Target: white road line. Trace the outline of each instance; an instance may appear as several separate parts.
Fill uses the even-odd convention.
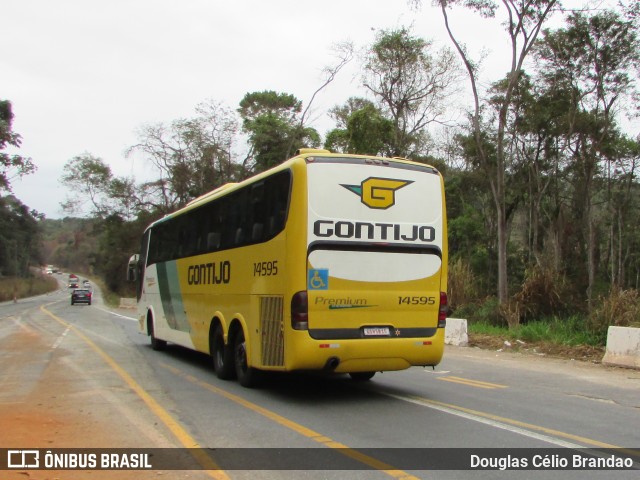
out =
[[[138,322],[138,319],[134,317],[130,317],[125,315],[119,314],[107,309],[99,307],[96,307],[97,309],[105,312],[118,317],[129,320]]]
[[[442,405],[437,405],[415,398],[407,397],[385,392],[377,392],[385,395],[400,400],[429,408],[487,425],[538,440],[562,447],[574,449],[586,448],[585,446],[551,437],[547,435],[537,433],[490,419],[485,418],[465,412],[456,410]]]
[[[51,349],[52,351],[58,348],[70,330],[70,327],[67,326],[67,327],[62,333],[56,340],[53,345]]]

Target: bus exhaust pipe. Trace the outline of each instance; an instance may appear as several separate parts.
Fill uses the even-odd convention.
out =
[[[340,363],[340,359],[337,357],[332,357],[327,360],[327,361],[324,368],[326,371],[333,371],[338,367]]]

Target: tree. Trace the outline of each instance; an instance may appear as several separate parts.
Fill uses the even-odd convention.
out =
[[[63,206],[64,210],[71,212],[75,212],[79,210],[88,202],[91,206],[94,214],[98,216],[103,216],[108,210],[106,194],[107,186],[111,181],[113,176],[110,167],[101,159],[86,152],[74,157],[65,164],[63,171],[65,172],[61,178],[62,183],[71,189],[71,195],[67,200]]]
[[[40,232],[38,224],[38,215],[23,204],[13,195],[8,195],[0,198],[0,276],[4,275],[26,277],[30,275],[29,269],[31,265],[40,263],[39,249],[40,245]]]
[[[640,269],[640,262],[637,254],[640,250],[640,236],[635,227],[640,221],[640,198],[638,180],[640,165],[640,138],[635,140],[625,136],[619,136],[607,148],[606,179],[606,200],[609,214],[605,217],[608,223],[609,237],[606,259],[611,287],[623,289],[630,287],[638,288],[637,274]]]
[[[301,117],[302,104],[294,95],[272,91],[257,92],[247,93],[241,101],[238,111],[243,121],[243,130],[249,135],[250,153],[247,158],[253,161],[253,165],[245,165],[249,171],[260,172],[266,170],[281,163],[291,156],[298,148],[319,146],[320,140],[319,134],[315,129],[304,126],[304,121]]]
[[[541,67],[541,78],[549,91],[563,90],[569,100],[565,114],[563,137],[570,157],[570,169],[574,192],[575,208],[581,215],[581,226],[586,268],[586,290],[587,302],[590,308],[596,281],[598,227],[594,202],[597,191],[598,178],[605,162],[612,160],[610,155],[620,134],[616,123],[617,109],[625,97],[631,98],[637,93],[633,83],[634,70],[639,64],[638,58],[640,51],[637,33],[633,22],[612,11],[604,11],[590,16],[578,12],[570,15],[567,20],[567,27],[553,31],[547,31],[536,53]]]
[[[61,178],[61,182],[71,189],[72,193],[62,205],[64,210],[70,213],[82,212],[88,204],[89,212],[85,212],[99,219],[103,219],[110,215],[118,215],[126,219],[132,219],[139,215],[140,211],[145,207],[140,187],[130,178],[114,176],[109,165],[100,158],[89,153],[85,153],[74,157],[67,162],[64,167],[65,172]]]
[[[147,224],[147,220],[143,218],[132,221],[126,221],[119,215],[113,214],[108,216],[101,221],[96,223],[93,233],[96,237],[96,245],[90,256],[91,266],[94,273],[102,278],[110,291],[132,294],[132,284],[123,281],[126,277],[127,262],[132,253],[139,251],[141,237]]]
[[[3,151],[7,146],[19,148],[21,144],[21,136],[12,130],[12,125],[14,117],[11,103],[6,100],[0,100],[0,192],[4,190],[11,191],[11,180],[34,172],[37,168],[30,158],[15,154],[10,154]]]
[[[39,262],[39,244],[40,238],[37,220],[43,216],[25,206],[13,195],[0,196],[0,275],[28,276],[30,264]],[[12,130],[12,126],[14,117],[11,103],[6,100],[0,100],[0,193],[4,191],[11,192],[11,182],[14,178],[23,176],[34,172],[37,168],[30,158],[21,155],[8,153],[4,151],[7,147],[19,148],[21,144],[21,136]]]
[[[484,149],[481,113],[482,98],[478,87],[479,82],[477,65],[470,56],[466,47],[454,34],[449,21],[448,8],[457,5],[462,5],[475,11],[485,18],[495,18],[499,5],[491,0],[437,0],[449,36],[467,71],[474,99],[474,109],[471,115],[472,128],[477,146],[479,164],[489,180],[496,213],[498,260],[498,281],[497,296],[500,303],[505,304],[509,298],[507,259],[508,238],[505,177],[508,166],[507,150],[505,142],[508,114],[513,105],[514,93],[522,73],[525,60],[530,53],[544,24],[557,4],[557,0],[502,0],[505,17],[504,24],[506,28],[510,46],[510,67],[506,75],[506,85],[503,91],[495,127],[495,157],[490,157]],[[418,0],[416,4],[422,3]]]
[[[382,112],[369,100],[351,97],[344,106],[337,106],[332,109],[330,114],[336,120],[338,127],[328,132],[325,141],[325,148],[333,151],[359,154],[378,155],[388,156],[392,155],[394,140],[394,126],[392,121],[384,116]]]
[[[397,30],[379,32],[365,59],[363,78],[363,85],[374,95],[383,114],[392,121],[394,128],[391,155],[408,157],[421,154],[426,140],[426,127],[442,118],[447,99],[454,93],[459,70],[453,52],[443,49],[434,53],[431,42],[412,36],[410,31],[404,27]]]
[[[189,201],[239,177],[241,168],[234,162],[233,148],[238,128],[237,121],[233,112],[219,103],[208,101],[197,106],[195,118],[175,120],[168,125],[161,123],[141,127],[138,132],[139,142],[127,150],[128,157],[138,151],[158,170],[160,177],[144,186],[146,202],[167,213],[185,205]],[[155,196],[156,200],[150,200]]]
[[[332,49],[337,60],[335,64],[326,66],[321,70],[324,78],[321,84],[314,92],[303,111],[301,102],[293,95],[271,91],[247,93],[240,103],[239,112],[243,120],[243,130],[249,134],[250,150],[243,163],[246,172],[260,172],[276,165],[292,156],[297,149],[304,147],[316,147],[320,145],[320,136],[316,130],[307,126],[307,121],[314,101],[318,94],[332,83],[340,72],[353,59],[353,44],[348,41],[332,45]],[[336,136],[330,143],[340,143]]]

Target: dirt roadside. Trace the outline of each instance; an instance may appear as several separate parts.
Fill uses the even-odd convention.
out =
[[[62,326],[50,321],[19,322],[3,319],[0,342],[0,447],[9,449],[118,448],[167,448],[182,447],[160,420],[151,413],[139,397],[128,388],[109,366],[71,332],[65,334]],[[142,480],[163,478],[190,479],[210,478],[204,471],[130,470],[45,470],[14,469],[0,471],[0,480],[33,480],[129,479],[134,478]]]
[[[533,355],[539,357],[555,358],[580,361],[596,364],[601,364],[605,351],[605,347],[596,347],[584,345],[574,346],[560,345],[547,342],[526,342],[504,338],[499,336],[480,334],[469,334],[469,347],[475,347],[486,350],[495,351],[520,353],[524,355]]]
[[[616,388],[620,388],[627,391],[640,391],[640,370],[603,364],[602,359],[605,350],[586,346],[574,347],[565,347],[553,344],[516,342],[493,336],[475,335],[470,335],[468,347],[460,347],[448,345],[445,348],[445,359],[449,357],[459,357],[472,358],[478,362],[499,362],[514,369],[544,372],[557,376],[561,378],[566,375],[576,378],[580,378],[594,384]],[[640,408],[640,403],[633,401],[634,405]],[[506,340],[511,345],[504,345]]]

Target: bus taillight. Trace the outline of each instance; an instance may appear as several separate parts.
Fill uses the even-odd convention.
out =
[[[446,320],[448,312],[448,298],[446,292],[440,292],[440,302],[438,316],[438,323],[437,328],[445,328],[446,324]]]
[[[293,295],[291,302],[291,318],[292,328],[296,330],[308,330],[308,300],[307,291],[300,291]]]

